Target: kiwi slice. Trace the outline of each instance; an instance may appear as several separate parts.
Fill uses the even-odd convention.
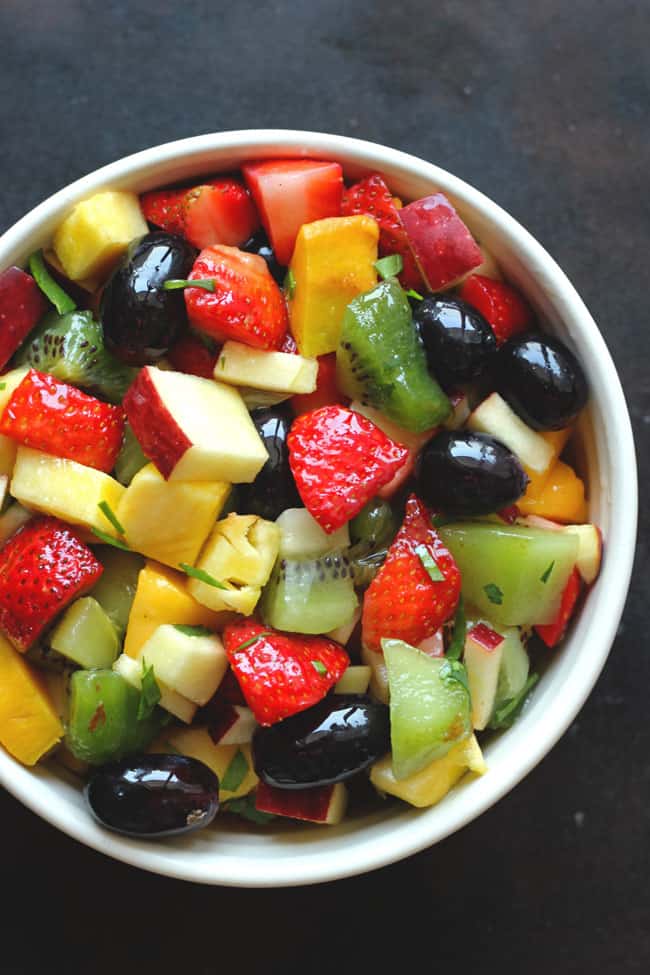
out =
[[[105,348],[102,326],[94,320],[91,312],[76,310],[60,316],[55,312],[48,314],[31,334],[17,355],[15,365],[27,365],[78,386],[89,387],[111,402],[120,403],[138,371],[121,363]]]
[[[315,635],[326,633],[350,621],[358,604],[349,559],[342,553],[332,553],[313,560],[279,559],[263,594],[261,608],[265,623],[276,629]]]
[[[387,280],[354,299],[345,311],[336,362],[338,387],[347,395],[375,408],[408,431],[420,433],[440,424],[452,412],[449,400],[434,378],[428,372],[425,352],[419,337],[408,300],[396,280]]]

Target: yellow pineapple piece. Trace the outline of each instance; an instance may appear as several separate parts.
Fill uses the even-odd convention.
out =
[[[374,264],[376,260],[379,231],[377,222],[367,215],[328,218],[303,225],[298,235],[290,267],[295,283],[294,293],[289,305],[291,329],[301,354],[306,357],[316,357],[336,350],[345,309],[352,299],[373,287],[378,281]]]
[[[147,233],[148,227],[141,211],[137,195],[122,191],[103,191],[76,205],[55,232],[53,243],[54,251],[67,276],[74,282],[97,276],[103,278],[111,271],[132,240]]]
[[[216,745],[206,728],[195,727],[193,728],[167,728],[152,745],[150,751],[176,752],[198,759],[214,771],[222,784],[226,772],[239,750],[242,754],[248,766],[245,777],[236,790],[225,790],[220,787],[220,800],[225,801],[247,795],[254,789],[259,781],[253,767],[250,745]]]
[[[26,765],[33,765],[59,741],[65,732],[57,712],[40,677],[4,637],[0,636],[0,742],[14,758]]]
[[[20,367],[0,376],[0,417],[4,411],[14,391],[28,372],[29,367]],[[17,447],[16,441],[4,435],[0,435],[0,476],[11,476],[15,462]]]
[[[17,453],[10,490],[14,498],[27,508],[58,517],[70,523],[89,529],[95,528],[114,537],[118,536],[115,529],[98,505],[105,501],[115,513],[125,488],[109,475],[71,460],[60,458],[25,447],[19,446]]]
[[[318,363],[316,359],[309,359],[300,355],[257,349],[235,341],[228,341],[223,346],[214,369],[214,377],[219,381],[240,387],[289,394],[305,394],[313,392],[316,388],[317,383]]]
[[[148,557],[175,568],[181,563],[193,564],[223,507],[232,487],[226,482],[190,482],[165,480],[154,465],[150,463],[138,472],[122,496],[116,512],[118,519],[125,531],[125,536],[130,547]]]
[[[231,513],[227,518],[217,523],[206,543],[196,565],[224,585],[226,589],[217,588],[192,577],[188,583],[188,590],[197,601],[215,611],[229,610],[250,616],[258,601],[262,588],[268,580],[279,552],[280,530],[276,524],[265,520],[255,515],[239,515]]]
[[[140,572],[135,596],[131,608],[125,637],[124,652],[131,657],[137,658],[142,647],[160,625],[171,624],[194,626],[204,626],[212,630],[219,628],[223,625],[223,618],[198,603],[187,591],[187,579],[183,574],[149,561]]]
[[[456,745],[443,757],[435,760],[419,772],[400,780],[395,779],[392,769],[392,756],[388,754],[372,766],[370,776],[371,782],[378,791],[396,796],[417,807],[425,807],[434,805],[441,800],[467,771],[480,775],[486,771],[485,761],[475,736],[473,735]]]
[[[0,517],[0,547],[33,516],[30,512],[17,503],[12,503]]]

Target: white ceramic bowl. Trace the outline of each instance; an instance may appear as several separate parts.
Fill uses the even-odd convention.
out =
[[[225,825],[162,842],[137,842],[103,830],[88,816],[78,782],[51,768],[25,769],[0,749],[0,782],[29,808],[71,836],[105,854],[150,871],[202,883],[257,887],[305,884],[333,880],[377,868],[428,847],[477,817],[518,783],[548,752],[579,711],[602,669],[616,633],[628,587],[635,545],[637,504],[635,458],[630,423],[620,383],[602,336],[576,291],[551,257],[514,219],[478,191],[431,163],[383,146],[335,135],[279,130],[247,130],[199,136],[152,148],[115,162],[67,186],[27,214],[0,239],[0,268],[23,263],[30,253],[50,240],[56,226],[76,202],[106,187],[141,191],[209,173],[236,169],[243,161],[263,157],[312,156],[340,161],[349,180],[376,170],[383,173],[394,192],[412,200],[439,188],[450,195],[478,238],[491,249],[510,280],[525,293],[549,328],[574,348],[588,376],[593,395],[581,431],[582,471],[589,483],[590,518],[601,526],[606,542],[603,569],[559,653],[555,656],[520,721],[485,750],[490,771],[483,777],[459,786],[435,808],[419,811],[400,804],[336,827],[253,828]]]

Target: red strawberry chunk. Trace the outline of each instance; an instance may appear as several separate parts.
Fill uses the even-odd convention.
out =
[[[290,465],[298,491],[307,509],[327,533],[333,532],[355,516],[361,509],[383,486],[389,482],[408,457],[408,448],[394,442],[367,418],[343,406],[331,405],[301,416],[293,423],[288,439]]]
[[[574,568],[571,574],[563,592],[560,607],[556,618],[551,624],[538,625],[533,628],[549,649],[556,646],[562,638],[576,605],[581,589],[581,578],[578,569]]]
[[[182,204],[182,223],[184,235],[195,247],[204,248],[216,244],[239,246],[249,239],[259,226],[259,218],[246,187],[239,181],[229,178],[218,178],[204,185],[197,186],[186,192]]]
[[[211,278],[214,283],[214,293],[201,288],[185,288],[184,293],[190,324],[221,342],[231,339],[261,349],[277,349],[284,338],[288,325],[287,309],[283,293],[271,275],[263,258],[225,245],[217,245],[205,249],[199,255],[189,276],[190,280]]]
[[[48,309],[48,303],[32,277],[17,267],[11,267],[0,273],[0,370],[2,370],[29,333]]]
[[[93,554],[62,521],[49,517],[39,517],[30,521],[10,539],[0,551],[0,628],[18,650],[25,651],[54,620],[57,615],[72,601],[92,588],[102,575],[103,567]]]
[[[74,461],[108,473],[113,469],[122,444],[125,418],[121,407],[107,404],[50,375],[31,369],[12,394],[0,420],[0,433],[26,446]]]
[[[321,219],[340,215],[343,186],[342,168],[338,163],[304,159],[288,159],[249,163],[242,166],[243,175],[252,195],[279,264],[288,266],[301,225]]]
[[[140,206],[146,221],[170,233],[182,235],[184,230],[183,219],[183,203],[187,190],[167,190],[163,189],[149,192],[142,194],[140,198]]]
[[[175,370],[205,378],[213,379],[214,375],[214,369],[219,353],[211,352],[197,336],[188,333],[180,338],[168,351],[167,358]]]
[[[295,395],[291,399],[291,405],[296,416],[298,416],[328,405],[347,403],[348,399],[340,393],[336,380],[336,354],[332,353],[318,357],[318,368],[316,389],[312,393]]]
[[[399,277],[400,282],[405,289],[425,290],[425,285],[408,242],[407,234],[403,226],[391,192],[380,174],[374,174],[347,189],[344,193],[341,210],[343,215],[368,214],[376,220],[380,228],[379,249],[380,257],[395,254],[401,255],[403,262],[403,270]]]
[[[233,670],[238,680],[247,703],[259,723],[267,726],[312,706],[322,699],[340,678],[349,664],[349,657],[342,647],[327,638],[281,633],[267,628],[253,620],[245,620],[226,627],[223,635],[224,645]]]
[[[532,310],[518,292],[506,283],[477,274],[472,274],[464,281],[458,296],[478,310],[492,327],[499,345],[511,337],[526,330],[534,324],[534,316]]]
[[[385,562],[365,594],[362,617],[362,639],[365,647],[381,653],[381,638],[401,639],[415,647],[434,634],[443,623],[454,614],[459,598],[461,586],[460,572],[453,558],[432,526],[430,514],[419,499],[412,494],[407,502],[404,522],[388,552]],[[433,580],[421,556],[428,556],[434,561],[443,576],[442,580]]]

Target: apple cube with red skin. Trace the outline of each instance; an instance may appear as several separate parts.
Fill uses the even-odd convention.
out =
[[[467,672],[472,704],[472,727],[477,730],[485,729],[493,712],[497,691],[499,673],[505,640],[504,636],[480,622],[467,633],[464,651],[464,661]]]
[[[48,309],[48,303],[32,277],[17,267],[11,267],[0,273],[0,370],[2,370],[29,333]]]
[[[148,366],[141,369],[125,397],[124,407],[129,423],[144,452],[166,479],[189,481],[225,481],[231,483],[251,483],[269,458],[239,392],[232,387],[196,376]]]
[[[278,789],[260,781],[256,790],[256,807],[258,811],[319,824],[336,825],[343,820],[347,804],[347,789],[343,783],[296,790]]]
[[[536,625],[534,630],[547,647],[552,648],[556,646],[562,638],[575,609],[581,590],[581,575],[576,565],[569,579],[562,594],[560,608],[556,617],[550,624]]]
[[[251,710],[247,707],[228,703],[224,703],[217,716],[208,728],[211,737],[216,745],[236,745],[247,744],[251,742],[257,723]]]
[[[399,211],[400,218],[406,232],[411,249],[428,288],[433,292],[448,288],[483,262],[482,252],[466,226],[448,199],[440,192],[415,201]]]

